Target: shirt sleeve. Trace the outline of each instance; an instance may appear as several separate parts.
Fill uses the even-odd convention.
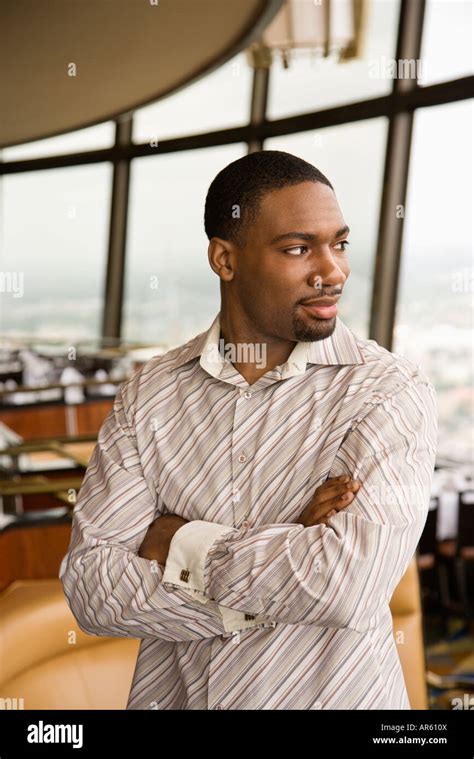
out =
[[[267,524],[246,530],[221,527],[221,532],[207,522],[191,522],[178,530],[173,537],[163,579],[165,586],[188,588],[214,599],[221,605],[252,614],[264,615],[278,622],[353,629],[362,633],[375,626],[381,610],[386,606],[413,556],[427,517],[437,444],[438,421],[435,390],[429,381],[413,381],[390,396],[374,400],[344,438],[328,475],[334,478],[346,473],[361,481],[361,487],[350,505],[329,519],[328,523],[305,528],[298,524]],[[190,568],[189,574],[178,576],[175,567]]]
[[[180,588],[167,589],[162,585],[163,568],[156,562],[138,556],[139,548],[152,521],[160,515],[159,497],[152,484],[148,483],[144,476],[133,430],[125,410],[124,392],[131,387],[126,382],[119,390],[113,408],[100,429],[98,440],[84,478],[73,514],[71,541],[67,553],[62,561],[59,573],[68,603],[81,629],[95,635],[141,638],[160,638],[170,641],[186,641],[212,637],[225,633],[222,615],[216,603],[207,600],[203,603],[193,599]]]

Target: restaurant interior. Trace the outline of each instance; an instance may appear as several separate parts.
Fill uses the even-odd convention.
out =
[[[124,709],[138,651],[139,640],[91,636],[80,630],[65,600],[58,572],[69,543],[73,509],[99,432],[121,383],[151,358],[183,343],[208,327],[219,308],[217,283],[208,266],[202,216],[206,189],[219,169],[249,151],[286,150],[314,164],[330,178],[351,228],[351,275],[340,316],[354,332],[418,363],[433,381],[439,405],[439,441],[427,521],[416,553],[391,600],[394,634],[413,710],[474,708],[474,475],[472,315],[473,295],[472,242],[464,227],[472,212],[472,3],[465,0],[189,0],[56,2],[5,1],[0,10],[3,115],[0,124],[0,703],[7,709]]]

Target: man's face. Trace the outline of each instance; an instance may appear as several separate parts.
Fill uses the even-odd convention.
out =
[[[233,296],[238,298],[245,313],[263,335],[292,340],[314,341],[328,337],[335,329],[336,317],[329,311],[317,311],[304,304],[326,297],[337,300],[350,272],[344,242],[347,238],[348,230],[334,193],[329,187],[321,183],[305,182],[266,193],[261,201],[257,221],[247,228],[245,246],[239,250],[234,259],[235,269],[232,284]]]

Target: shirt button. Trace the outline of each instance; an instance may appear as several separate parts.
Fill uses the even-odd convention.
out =
[[[224,708],[222,704],[217,704],[215,707],[216,710],[223,710]]]
[[[252,395],[251,392],[247,391],[244,394],[244,398],[249,399],[253,396]]]
[[[241,463],[245,462],[247,458],[245,454],[241,454],[240,456],[239,454],[238,461]]]
[[[241,526],[244,528],[248,528],[249,526],[249,521],[245,520],[243,521]]]

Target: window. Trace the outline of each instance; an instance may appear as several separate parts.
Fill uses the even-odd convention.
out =
[[[344,217],[351,230],[348,253],[351,270],[340,304],[340,313],[342,320],[360,336],[368,335],[374,259],[376,245],[378,217],[383,175],[387,126],[385,117],[361,122],[267,140],[264,149],[282,150],[295,154],[313,164],[325,174],[334,187]]]
[[[473,426],[473,360],[472,329],[473,283],[471,217],[473,204],[472,171],[472,148],[473,114],[471,103],[463,102],[417,111],[415,118],[399,295],[395,333],[394,350],[403,354],[425,369],[437,389],[439,414],[439,454],[450,459],[471,460],[474,453]]]
[[[7,148],[0,151],[2,160],[9,161],[39,158],[45,156],[65,154],[81,151],[93,150],[112,147],[115,135],[115,127],[114,122],[107,122],[102,124],[73,132],[58,136]]]
[[[242,53],[207,76],[188,86],[182,90],[136,112],[134,118],[134,129],[133,136],[134,142],[141,143],[164,137],[173,137],[210,131],[241,125],[248,121],[250,113],[252,70],[247,62],[245,54]]]
[[[426,85],[470,75],[472,71],[473,53],[472,31],[473,15],[473,7],[472,0],[427,0],[425,11],[421,56],[421,67],[419,84]]]
[[[363,58],[339,63],[331,57],[325,58],[318,58],[302,53],[298,57],[292,58],[288,69],[284,69],[280,59],[276,60],[270,75],[269,110],[268,117],[274,119],[317,110],[373,97],[389,94],[392,87],[392,80],[389,75],[389,60],[395,57],[399,10],[399,0],[374,0],[367,4],[367,18],[366,41]]]
[[[126,274],[125,315],[123,335],[127,339],[145,341],[169,347],[182,343],[208,327],[219,309],[219,280],[209,266],[207,255],[208,241],[203,227],[204,205],[208,186],[220,169],[248,152],[245,144],[190,151],[135,160],[132,167],[130,216]]]
[[[3,275],[1,296],[0,331],[4,333],[63,338],[68,340],[100,336],[110,206],[111,164],[97,164],[91,166],[75,167],[8,175],[0,178],[0,269]]]

